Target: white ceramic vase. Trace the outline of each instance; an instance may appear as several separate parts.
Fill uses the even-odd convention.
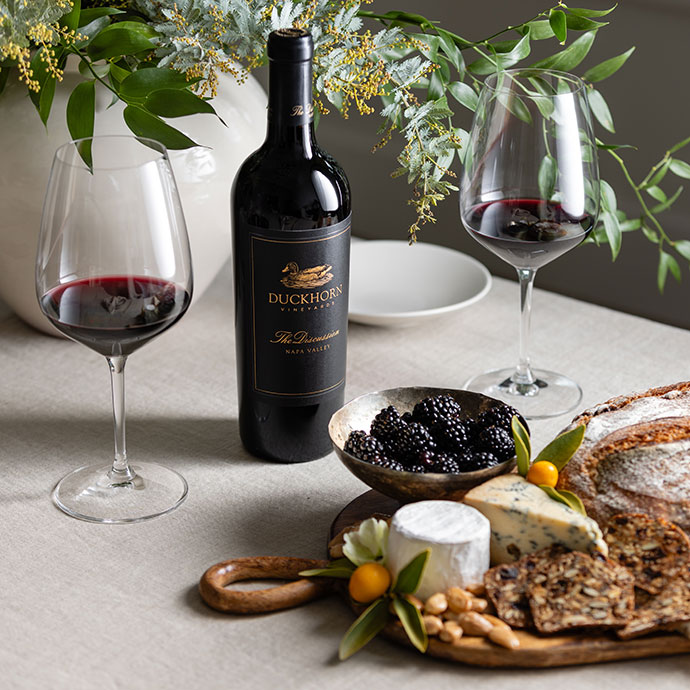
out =
[[[220,85],[213,105],[227,127],[214,116],[206,114],[177,118],[170,122],[202,146],[171,153],[172,164],[181,195],[190,238],[194,275],[194,301],[199,299],[231,254],[230,193],[232,181],[242,161],[261,144],[265,136],[266,94],[254,78],[239,86],[231,75],[220,75]],[[57,334],[38,307],[34,284],[35,257],[44,195],[55,149],[70,139],[65,119],[66,104],[72,90],[81,78],[71,64],[57,88],[47,129],[42,123],[22,84],[9,84],[0,98],[0,298],[24,321],[47,333]],[[119,102],[109,108],[112,94],[97,84],[95,134],[131,134],[122,118],[123,103]]]

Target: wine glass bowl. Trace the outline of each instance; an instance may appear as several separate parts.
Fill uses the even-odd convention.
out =
[[[36,292],[41,309],[57,330],[106,357],[111,375],[115,437],[115,462],[82,467],[63,478],[54,489],[53,500],[61,510],[75,517],[96,522],[134,522],[151,518],[176,508],[187,496],[187,483],[177,472],[153,463],[128,463],[125,436],[124,368],[128,355],[175,324],[186,311],[191,300],[193,282],[189,244],[179,196],[165,147],[152,140],[128,136],[101,136],[65,143],[55,154],[45,200],[36,266]]]
[[[487,79],[481,92],[464,159],[464,169],[460,197],[460,215],[465,228],[474,239],[517,270],[521,293],[520,353],[517,367],[493,371],[470,379],[464,386],[499,399],[516,407],[529,419],[557,416],[572,409],[581,401],[582,391],[574,381],[557,373],[532,368],[528,354],[532,286],[538,269],[579,245],[594,228],[598,215],[600,194],[596,144],[584,83],[575,75],[551,70],[519,69],[495,73]]]

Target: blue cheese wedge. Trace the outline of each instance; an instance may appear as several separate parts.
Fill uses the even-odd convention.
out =
[[[587,553],[595,551],[607,555],[608,549],[600,529],[595,521],[552,499],[540,488],[518,475],[510,474],[496,477],[474,488],[465,495],[464,502],[475,508],[488,518],[491,526],[491,560],[493,564],[510,563],[525,555],[557,543],[561,544],[570,549]]]
[[[412,503],[401,507],[394,515],[390,524],[387,554],[387,565],[394,576],[422,551],[430,549],[430,555],[416,595],[424,600],[436,592],[443,592],[453,586],[464,587],[482,582],[489,565],[490,526],[488,520],[477,510],[457,502],[440,500]]]

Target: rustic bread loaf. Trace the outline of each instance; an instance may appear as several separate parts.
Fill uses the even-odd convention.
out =
[[[584,412],[573,420],[569,428],[585,423],[587,427],[582,445],[561,473],[557,488],[573,491],[582,499],[588,514],[603,527],[613,515],[620,513],[644,513],[669,520],[690,531],[690,381],[670,386],[652,389],[643,393],[619,397]]]

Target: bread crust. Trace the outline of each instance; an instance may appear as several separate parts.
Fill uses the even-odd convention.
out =
[[[686,531],[690,530],[690,382],[682,382],[676,385],[655,388],[643,393],[617,397],[584,412],[575,418],[568,429],[583,423],[589,426],[581,447],[560,474],[557,488],[573,491],[582,499],[588,514],[603,527],[614,514],[621,513],[644,513],[674,522]],[[687,416],[663,416],[657,419],[630,424],[606,433],[600,438],[589,432],[592,420],[600,418],[598,433],[607,428],[603,424],[608,414],[613,425],[616,413],[642,398],[666,398],[674,411],[687,410]],[[626,413],[628,421],[636,415]],[[658,401],[662,412],[665,403]],[[661,444],[676,444],[663,448]]]

